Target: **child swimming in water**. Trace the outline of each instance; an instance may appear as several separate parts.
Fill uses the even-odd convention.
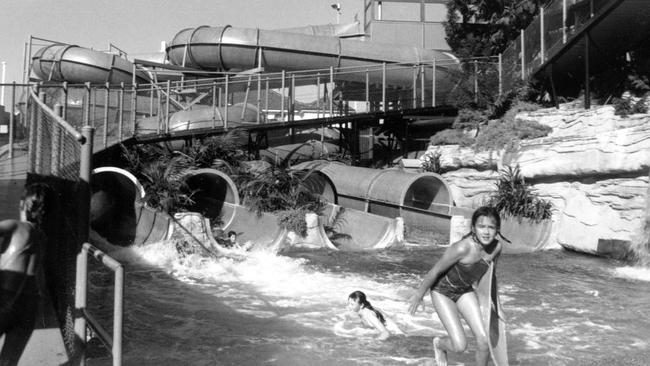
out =
[[[391,333],[389,327],[395,334],[404,334],[402,330],[391,320],[386,317],[380,310],[374,308],[367,299],[365,294],[361,291],[353,291],[348,298],[348,309],[350,313],[358,315],[358,316],[365,325],[377,329],[380,333],[377,339],[382,340],[388,339]]]

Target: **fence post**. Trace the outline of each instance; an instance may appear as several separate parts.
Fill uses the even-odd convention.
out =
[[[229,104],[229,76],[230,75],[226,74],[225,79],[225,92],[224,90],[225,96],[224,116],[224,120],[223,122],[224,126],[224,130],[228,130],[229,109],[228,102]]]
[[[213,81],[212,86],[212,129],[216,128],[216,112],[217,104],[216,106],[217,100],[217,88],[216,81]]]
[[[131,101],[132,107],[131,123],[132,131],[132,135],[135,136],[136,134],[136,122],[137,100],[137,83],[133,83],[135,84],[132,84],[132,96],[131,94],[132,103]]]
[[[369,78],[369,70],[367,67],[365,70],[365,98],[366,112],[370,112],[370,96],[369,85],[370,87]]]
[[[475,58],[474,63],[474,102],[477,103],[478,103],[478,62]]]
[[[87,270],[88,264],[87,251],[82,243],[81,249],[77,255],[76,262],[75,301],[74,328],[78,344],[80,343],[80,348],[78,356],[80,366],[85,366],[86,362],[85,358],[86,339],[87,335],[86,333],[87,323],[83,313],[86,307],[87,297]]]
[[[412,107],[413,109],[417,108],[417,70],[415,64],[412,68]]]
[[[123,305],[124,301],[123,297],[124,287],[124,270],[123,266],[119,266],[115,272],[114,297],[114,310],[113,341],[113,347],[112,351],[113,357],[113,363],[116,365],[122,365],[122,345],[123,323]]]
[[[329,111],[330,117],[331,119],[334,115],[334,107],[333,103],[334,95],[334,91],[335,87],[334,82],[334,69],[331,65],[330,68],[330,90],[329,107]]]
[[[34,100],[31,105],[29,116],[29,131],[28,129],[29,136],[28,140],[29,162],[29,172],[35,173],[36,148],[36,136],[37,116],[38,105]],[[37,94],[38,92],[38,86],[37,88]]]
[[[525,80],[525,42],[524,38],[525,34],[525,30],[521,28],[520,32],[520,36],[521,54],[521,80]]]
[[[124,105],[124,82],[121,82],[120,85],[119,93],[118,106],[118,138],[121,142],[122,138],[123,127]]]
[[[383,62],[382,65],[382,111],[385,112],[387,111],[386,102],[386,62]]]
[[[169,132],[170,109],[171,89],[171,80],[167,80],[166,87],[166,91],[167,97],[166,96],[165,116],[165,126],[164,130],[166,134]],[[160,132],[160,127],[158,123],[157,130],[157,134],[161,133]]]
[[[563,44],[566,44],[567,40],[567,0],[563,0],[562,17],[562,36]]]
[[[544,24],[545,20],[545,16],[544,7],[540,5],[540,53],[541,57],[540,61],[540,65],[543,64],[546,58],[545,39],[545,26]]]
[[[285,89],[286,71],[282,69],[281,76],[281,104],[281,112],[280,117],[281,115],[281,121],[284,122],[285,112],[284,110],[285,106]]]
[[[109,114],[110,92],[110,84],[111,83],[107,82],[105,83],[106,93],[104,103],[104,119],[103,128],[104,132],[103,141],[103,147],[106,148],[108,144],[108,124]]]
[[[9,159],[13,159],[13,149],[14,137],[15,115],[15,107],[16,85],[15,81],[12,83],[11,102],[9,122],[9,133],[8,140],[9,148],[8,155]]]
[[[437,67],[436,63],[437,63],[436,59],[434,56],[432,63],[432,107],[436,107],[436,81]]]
[[[43,113],[41,108],[38,108],[37,115],[36,136],[35,135],[36,160],[35,164],[36,168],[36,172],[40,174],[44,174],[42,163],[43,163],[42,159],[43,153],[43,147],[44,119]],[[39,99],[44,105],[46,101],[46,95],[44,91],[39,91]]]
[[[420,107],[423,108],[425,107],[425,71],[424,64],[420,64],[419,73],[420,71]]]
[[[52,127],[51,152],[51,165],[50,170],[52,175],[57,176],[59,175],[60,160],[61,154],[61,128],[56,122]],[[63,106],[59,104],[55,104],[54,108],[56,115],[63,118]]]
[[[503,72],[502,59],[502,55],[503,54],[499,53],[498,58],[498,95],[502,97],[503,91]]]

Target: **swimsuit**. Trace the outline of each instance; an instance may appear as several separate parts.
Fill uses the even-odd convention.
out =
[[[0,335],[1,335],[12,329],[19,329],[25,332],[31,332],[33,328],[35,320],[38,301],[38,291],[35,276],[27,276],[23,274],[10,271],[0,271]]]
[[[431,291],[435,291],[448,297],[456,303],[460,297],[466,293],[473,291],[473,284],[481,278],[486,272],[489,267],[489,263],[486,260],[482,259],[477,262],[469,264],[465,264],[458,262],[447,271],[442,278],[431,287]]]

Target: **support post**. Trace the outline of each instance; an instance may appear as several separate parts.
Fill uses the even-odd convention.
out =
[[[124,82],[121,82],[120,85],[118,103],[118,138],[121,142],[123,136],[124,114],[124,89],[125,87]]]
[[[104,116],[103,127],[103,147],[106,148],[108,143],[108,124],[109,114],[110,92],[110,83],[106,81],[105,86],[106,91],[105,89],[106,94],[104,100]]]
[[[382,65],[382,111],[385,112],[387,111],[386,102],[386,62],[383,62]]]
[[[280,106],[281,112],[281,121],[284,122],[285,114],[285,91],[286,75],[286,71],[282,69],[281,76],[281,108]]]
[[[44,119],[42,109],[38,108],[37,116],[36,135],[35,143],[36,155],[36,159],[35,164],[36,168],[36,172],[40,174],[44,174],[43,167],[43,161],[42,157],[44,153],[43,148]],[[44,91],[39,91],[39,99],[44,105],[46,101],[46,95]]]
[[[437,67],[436,62],[437,64],[436,58],[434,58],[432,62],[432,107],[436,107],[436,81]]]
[[[334,69],[331,65],[330,68],[330,85],[331,85],[330,89],[330,93],[329,108],[330,118],[334,118],[334,105],[333,107],[334,91],[335,87],[334,82]]]
[[[520,60],[521,58],[521,80],[525,80],[525,41],[524,39],[525,33],[524,29],[520,29],[520,37],[521,55]]]
[[[137,84],[133,83],[135,84],[132,84],[131,107],[132,107],[131,120],[132,134],[134,137],[136,133],[137,103]]]
[[[562,36],[563,44],[566,44],[567,40],[567,0],[563,0],[562,15]]]
[[[61,128],[56,122],[52,127],[51,150],[51,157],[50,174],[55,176],[59,175],[60,162],[61,154]],[[63,106],[57,103],[54,107],[55,114],[61,118],[63,114]]]
[[[224,120],[223,122],[224,126],[224,130],[228,130],[229,112],[229,104],[228,106],[229,100],[229,76],[230,75],[226,74],[225,79],[225,97],[224,116]]]
[[[169,132],[170,110],[171,87],[171,81],[167,79],[166,88],[167,98],[167,102],[165,106],[165,113],[164,128],[165,134]],[[159,129],[159,125],[156,133],[160,133]]]
[[[590,62],[589,58],[590,38],[588,32],[584,36],[585,41],[584,58],[584,63],[585,75],[584,73],[585,81],[584,106],[585,109],[590,109],[590,69],[589,71]]]
[[[217,88],[216,81],[213,81],[212,86],[212,129],[216,128],[216,122],[217,94]]]
[[[544,63],[546,58],[545,36],[545,15],[544,6],[540,6],[540,61],[540,65]]]
[[[9,133],[8,140],[9,148],[8,155],[9,159],[13,159],[13,148],[14,138],[15,131],[14,133],[15,123],[15,107],[16,85],[15,80],[13,83],[12,81],[11,103],[9,121]]]
[[[499,53],[498,58],[498,95],[502,97],[503,91],[503,72],[502,55],[503,54]]]

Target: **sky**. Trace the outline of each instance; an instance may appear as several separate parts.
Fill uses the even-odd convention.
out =
[[[0,12],[0,61],[6,62],[5,83],[22,82],[23,74],[23,57],[26,43],[33,37],[62,42],[105,51],[111,43],[133,56],[155,52],[160,49],[161,41],[169,41],[182,29],[204,25],[213,26],[230,25],[234,27],[272,29],[296,27],[309,25],[336,24],[338,14],[331,6],[334,2],[341,5],[340,24],[353,22],[356,14],[363,21],[363,0],[2,0],[2,8]],[[34,51],[40,48],[33,45]]]

